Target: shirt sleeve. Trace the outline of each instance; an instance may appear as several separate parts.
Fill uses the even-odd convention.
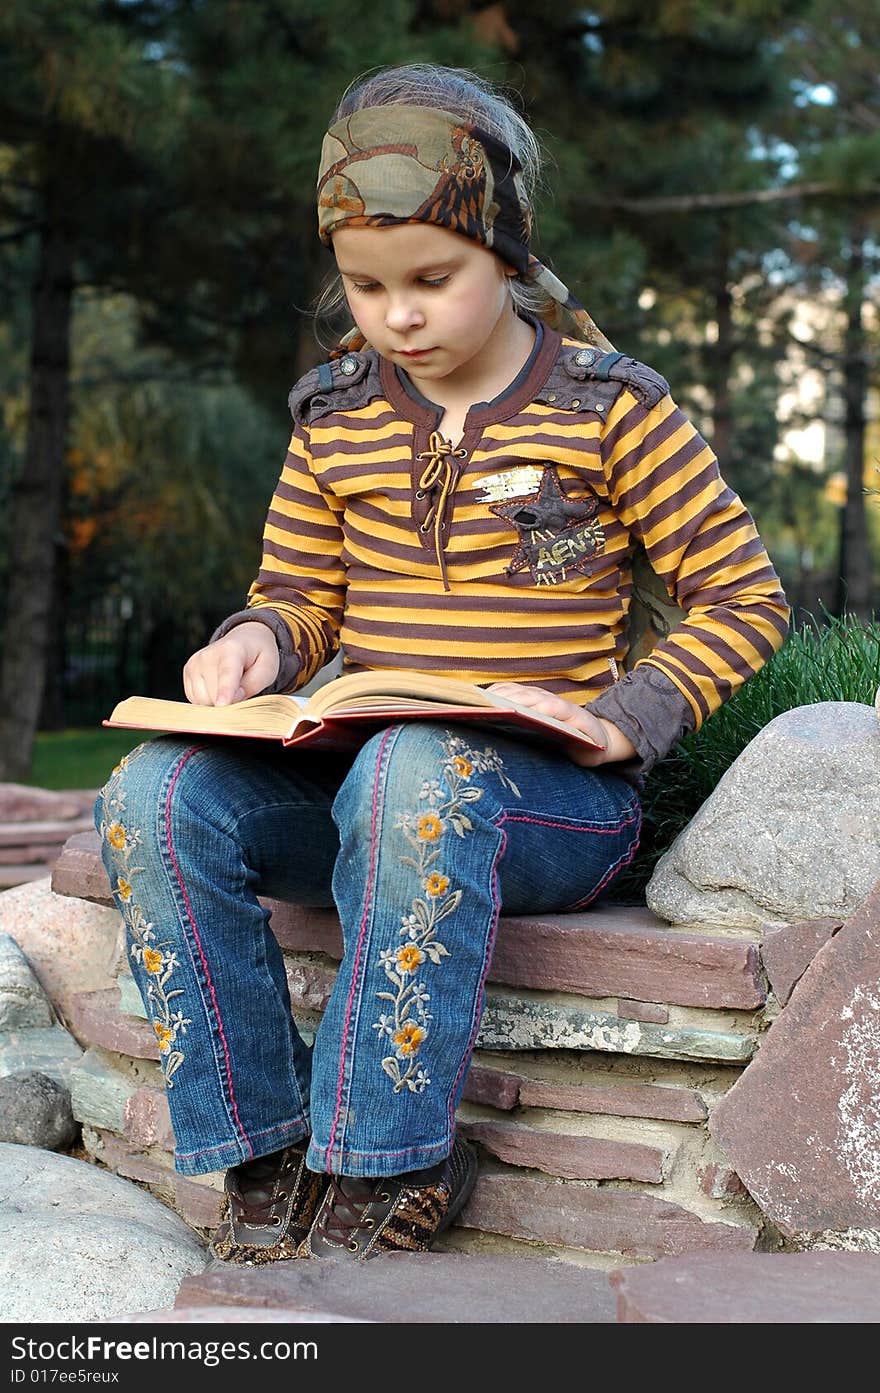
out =
[[[346,590],[346,571],[342,560],[344,504],[318,482],[313,469],[306,427],[296,424],[283,468],[271,502],[263,531],[263,550],[260,570],[249,591],[246,609],[226,618],[211,637],[213,642],[240,623],[258,620],[271,626],[278,642],[281,664],[278,678],[269,691],[283,691],[306,684],[337,650]]]
[[[611,501],[627,529],[642,542],[652,565],[687,617],[633,668],[627,698],[630,715],[646,727],[653,725],[647,706],[656,701],[656,684],[646,680],[651,672],[661,672],[689,706],[695,729],[761,667],[782,644],[788,630],[789,611],[779,580],[747,509],[721,477],[713,451],[667,393],[652,406],[645,406],[625,387],[610,409],[602,437],[602,458]],[[679,722],[670,744],[690,722]],[[644,698],[644,723],[637,713]]]

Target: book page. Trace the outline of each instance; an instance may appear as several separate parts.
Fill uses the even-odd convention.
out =
[[[184,733],[230,735],[259,734],[283,738],[299,723],[301,714],[307,703],[305,699],[292,694],[267,694],[224,706],[210,706],[153,697],[132,696],[116,704],[106,724],[128,726],[138,729],[177,731]]]

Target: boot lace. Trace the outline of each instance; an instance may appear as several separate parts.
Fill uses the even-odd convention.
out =
[[[365,1216],[364,1211],[373,1200],[386,1204],[392,1195],[382,1188],[382,1183],[374,1181],[358,1181],[351,1178],[331,1175],[325,1200],[321,1226],[325,1240],[337,1247],[347,1246],[353,1251],[359,1246],[353,1236],[358,1228],[373,1229],[377,1220],[371,1216]]]

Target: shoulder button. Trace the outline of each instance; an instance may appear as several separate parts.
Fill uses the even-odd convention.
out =
[[[346,376],[352,376],[358,369],[358,360],[352,356],[346,356],[341,359],[339,363],[339,371]]]
[[[574,354],[573,362],[579,367],[585,367],[591,365],[596,355],[594,351],[589,349],[582,349]]]

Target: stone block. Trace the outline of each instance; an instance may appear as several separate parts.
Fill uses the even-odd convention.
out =
[[[219,1222],[222,1205],[222,1175],[212,1172],[212,1184],[182,1176],[174,1170],[171,1162],[164,1164],[153,1156],[145,1156],[123,1138],[102,1129],[85,1129],[84,1143],[89,1151],[115,1174],[147,1185],[154,1194],[168,1204],[193,1228],[213,1230]]]
[[[134,1091],[126,1101],[124,1112],[124,1134],[132,1146],[145,1148],[156,1146],[173,1153],[175,1142],[166,1093],[162,1090],[151,1087],[140,1087]]]
[[[88,1050],[71,1071],[70,1079],[73,1113],[77,1120],[83,1123],[120,1132],[124,1131],[127,1105],[136,1088],[132,1080],[113,1067],[95,1050]]]
[[[669,1016],[668,1007],[659,1003],[630,1000],[619,998],[617,1005],[617,1013],[621,1018],[654,1022],[664,1024],[668,1022]]]
[[[617,1320],[621,1323],[683,1323],[735,1324],[745,1327],[755,1324],[880,1323],[880,1256],[857,1253],[753,1253],[716,1256],[701,1254],[665,1258],[653,1265],[631,1267],[611,1273],[611,1283],[618,1297]]]
[[[176,1324],[220,1326],[230,1324],[285,1324],[367,1323],[366,1317],[357,1319],[340,1315],[312,1311],[302,1312],[283,1307],[276,1309],[261,1308],[249,1305],[237,1306],[215,1306],[165,1308],[149,1312],[130,1313],[107,1320],[106,1324]]]
[[[498,1159],[517,1166],[535,1168],[563,1178],[589,1180],[625,1179],[659,1183],[663,1180],[665,1153],[659,1148],[645,1144],[554,1132],[516,1123],[481,1120],[459,1121],[458,1127],[462,1134],[477,1142]]]
[[[83,1051],[70,1032],[60,1025],[47,1028],[27,1028],[21,1031],[0,1033],[0,1078],[24,1070],[39,1070],[69,1087],[72,1068],[82,1055]]]
[[[766,927],[761,952],[762,962],[775,995],[782,1006],[787,1003],[795,986],[819,950],[841,927],[842,919],[825,917],[801,921],[795,924]]]
[[[244,1305],[337,1315],[357,1320],[408,1323],[415,1317],[423,1323],[593,1323],[614,1321],[614,1301],[607,1275],[543,1258],[449,1253],[400,1253],[385,1254],[362,1264],[313,1261],[282,1262],[249,1269],[215,1266],[182,1280],[175,1304],[179,1308],[210,1306],[238,1307]]]
[[[52,892],[47,877],[30,884],[21,885],[0,895],[0,932],[9,934],[22,950],[51,1001],[65,1014],[74,992],[94,990],[109,986],[112,981],[111,970],[121,925],[117,912],[89,902],[62,897]]]
[[[727,1197],[745,1193],[745,1188],[740,1179],[730,1167],[718,1162],[711,1162],[698,1170],[698,1176],[702,1192],[712,1198],[721,1200]]]
[[[46,994],[33,972],[27,958],[16,941],[7,933],[0,932],[0,1031],[11,1031],[34,1027],[51,1027],[55,1022],[55,1016]]]
[[[519,1087],[519,1105],[588,1113],[669,1120],[690,1123],[702,1123],[708,1115],[707,1106],[698,1093],[687,1089],[625,1081],[569,1085],[524,1078]]]
[[[639,1258],[652,1258],[698,1250],[733,1252],[752,1251],[759,1235],[758,1229],[746,1225],[705,1220],[676,1203],[635,1190],[623,1190],[568,1181],[550,1181],[507,1172],[481,1172],[472,1196],[459,1220],[463,1226],[553,1246]]]
[[[532,916],[505,919],[500,925],[489,980],[512,986],[571,992],[597,997],[618,996],[631,1000],[730,1009],[759,1007],[767,997],[761,979],[757,942],[752,939],[676,930],[644,909],[608,906],[585,914]]]
[[[863,905],[821,949],[804,973],[754,1059],[714,1110],[709,1123],[711,1134],[760,1207],[786,1235],[854,1229],[880,1230],[880,903],[880,881]]]
[[[462,1096],[464,1100],[475,1103],[486,1104],[505,1111],[509,1111],[518,1105],[521,1076],[500,1070],[489,1068],[472,1063],[466,1077]]]
[[[81,817],[87,810],[87,804],[94,796],[86,793],[48,790],[27,785],[6,782],[0,784],[0,823],[24,823],[48,820],[65,821]]]
[[[732,1063],[745,1063],[756,1050],[756,1037],[752,1035],[622,1020],[612,1014],[588,1011],[553,999],[549,993],[541,997],[520,997],[489,990],[476,1044],[479,1048],[509,1050],[572,1049],[653,1056],[672,1059],[717,1060]]]
[[[488,980],[504,985],[566,991],[592,996],[616,996],[631,1000],[728,1009],[755,1008],[765,1001],[757,944],[751,937],[683,932],[644,908],[607,906],[582,914],[501,918]],[[271,912],[271,927],[283,951],[321,953],[338,961],[343,953],[341,931],[335,909],[306,908],[264,897],[261,902]],[[67,843],[53,873],[53,887],[60,893],[108,903],[109,889],[99,855],[97,835],[83,834]]]
[[[141,1059],[159,1060],[160,1056],[156,1034],[149,1023],[121,1014],[119,1010],[119,993],[116,986],[97,991],[76,993],[71,999],[68,1016],[72,1031],[85,1045],[95,1045],[111,1051]]]
[[[53,868],[50,886],[56,895],[80,898],[104,906],[113,906],[113,900],[108,879],[100,855],[98,834],[95,830],[72,835],[66,842]]]

